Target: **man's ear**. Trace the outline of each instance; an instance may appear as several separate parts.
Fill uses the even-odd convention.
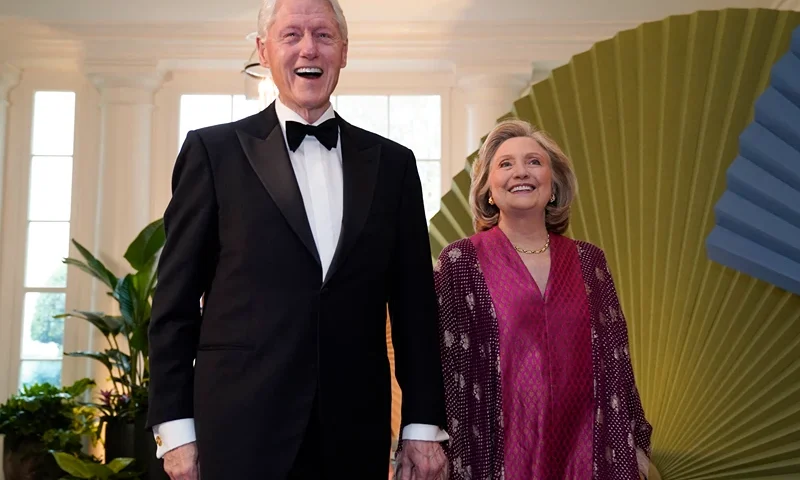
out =
[[[259,36],[256,39],[256,45],[259,56],[260,65],[266,68],[269,68],[269,59],[267,54],[267,50],[266,39],[262,40]]]

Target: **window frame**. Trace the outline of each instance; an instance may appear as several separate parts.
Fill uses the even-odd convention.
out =
[[[50,290],[66,293],[65,310],[94,308],[94,288],[88,275],[69,268],[66,289],[29,287],[25,285],[30,185],[31,178],[34,95],[36,91],[69,91],[75,93],[75,127],[73,135],[72,197],[70,211],[70,238],[94,239],[98,182],[96,178],[99,165],[99,145],[94,145],[92,139],[100,138],[99,96],[93,85],[84,77],[76,73],[32,69],[24,71],[18,85],[9,92],[7,116],[6,167],[3,190],[4,197],[0,233],[0,314],[4,320],[0,322],[0,372],[6,372],[5,381],[0,381],[0,401],[18,391],[21,363],[24,304],[25,293],[30,291],[43,292]],[[84,350],[92,348],[93,340],[87,323],[67,320],[65,324],[63,347],[64,351]],[[61,357],[61,381],[65,386],[80,378],[92,376],[93,367],[87,360]],[[76,249],[70,244],[69,256],[77,255]],[[92,242],[86,241],[87,248],[94,249]]]

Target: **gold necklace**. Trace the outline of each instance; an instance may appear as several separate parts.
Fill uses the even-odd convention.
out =
[[[529,250],[523,249],[515,245],[513,245],[516,251],[520,253],[529,254],[540,254],[544,252],[549,248],[550,240],[550,236],[548,231],[546,242],[544,246],[537,250]]]

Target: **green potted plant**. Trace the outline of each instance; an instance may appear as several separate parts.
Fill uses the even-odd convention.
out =
[[[149,473],[142,477],[151,480],[166,478],[160,463],[155,458],[156,445],[152,435],[145,431],[149,378],[148,328],[151,316],[151,301],[156,282],[156,268],[159,255],[165,241],[163,219],[158,219],[144,228],[129,246],[123,255],[134,272],[118,277],[76,240],[71,240],[83,259],[67,258],[63,262],[89,274],[107,287],[109,296],[117,302],[119,314],[77,310],[58,316],[65,318],[80,318],[94,325],[106,337],[107,347],[101,351],[84,351],[64,353],[69,356],[91,358],[106,366],[111,384],[110,389],[101,391],[99,401],[93,405],[101,411],[100,423],[105,427],[105,438],[106,458],[133,458]]]
[[[81,397],[96,384],[90,379],[82,379],[69,386],[60,388],[48,383],[27,385],[17,394],[10,397],[6,403],[0,406],[0,434],[5,436],[4,443],[3,468],[6,480],[45,480],[61,478],[60,470],[47,451],[59,450],[84,459],[91,459],[81,452],[86,438],[94,442],[97,438],[97,426],[95,410],[81,402]]]
[[[83,459],[77,456],[64,452],[53,452],[52,454],[59,467],[70,476],[61,477],[61,480],[76,480],[80,479],[95,480],[140,479],[140,474],[129,467],[134,463],[134,458],[116,458],[106,464],[102,464],[89,460]]]

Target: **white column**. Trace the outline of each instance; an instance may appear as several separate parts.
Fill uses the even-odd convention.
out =
[[[98,190],[97,245],[99,255],[104,263],[118,275],[128,272],[130,268],[123,257],[124,252],[142,228],[154,219],[150,218],[151,186],[151,139],[153,123],[154,93],[162,84],[163,74],[152,70],[142,71],[115,68],[93,72],[90,77],[101,93],[101,127],[100,166],[98,178]]]
[[[4,179],[6,151],[6,137],[8,129],[7,114],[9,103],[7,99],[10,91],[20,80],[20,70],[8,63],[0,63],[0,231],[2,231],[3,213],[3,205],[5,178]],[[10,317],[0,319],[0,373],[4,378],[0,383],[0,402],[4,402],[13,391],[7,379],[9,375],[12,362],[11,352],[17,350],[10,345],[15,330],[12,326],[13,322]],[[8,315],[14,310],[7,307],[0,310],[1,314]],[[0,448],[3,448],[3,439],[0,438]],[[4,478],[2,470],[0,472],[0,480]],[[3,263],[0,263],[0,272],[2,272]],[[2,275],[0,275],[0,284],[2,284]]]
[[[0,66],[0,222],[2,222],[3,216],[3,203],[5,179],[4,179],[6,151],[6,138],[8,127],[7,118],[7,114],[9,103],[7,99],[10,91],[19,82],[20,76],[20,70],[12,65],[3,62]]]
[[[153,124],[154,94],[162,83],[163,75],[153,70],[130,69],[113,66],[104,68],[90,68],[89,77],[100,92],[100,118],[99,165],[97,179],[97,206],[94,248],[88,247],[118,277],[131,272],[131,267],[123,256],[127,248],[141,230],[154,219],[150,218],[152,128]],[[99,293],[108,290],[95,282],[95,310],[119,313],[117,302]],[[106,369],[92,361],[93,377],[100,389],[109,388]],[[92,349],[107,348],[106,341],[97,330],[92,340]],[[121,347],[124,351],[128,348],[120,337]],[[97,448],[93,453],[100,454]]]

